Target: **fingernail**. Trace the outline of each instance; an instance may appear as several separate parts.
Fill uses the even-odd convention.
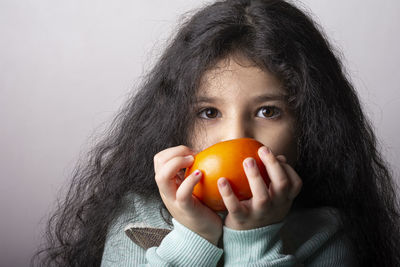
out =
[[[219,178],[218,183],[220,187],[225,187],[227,184],[225,180],[226,179],[220,179]]]
[[[184,158],[189,160],[193,160],[195,158],[191,155],[187,156],[184,157]]]
[[[196,176],[200,176],[201,175],[201,171],[197,170],[194,172],[195,177]]]
[[[245,162],[246,167],[250,168],[254,167],[255,164],[254,159],[250,158],[252,159],[247,159]]]
[[[266,156],[271,153],[271,149],[268,147],[262,147],[260,151],[262,155]]]

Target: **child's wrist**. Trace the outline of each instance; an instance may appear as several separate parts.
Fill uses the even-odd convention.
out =
[[[222,224],[221,227],[217,229],[216,230],[217,226],[213,229],[205,229],[207,230],[201,229],[203,230],[197,229],[191,229],[190,227],[186,227],[188,228],[192,231],[199,235],[199,236],[203,238],[209,242],[216,246],[218,243],[222,235]]]
[[[180,221],[175,218],[173,219],[178,222],[180,224],[207,241],[216,246],[218,243],[222,235],[222,225],[219,226],[221,227],[206,227],[201,229],[198,227],[194,226],[194,223],[187,223]]]
[[[255,223],[246,223],[240,224],[232,222],[230,223],[225,223],[225,225],[224,225],[226,228],[238,231],[242,231],[249,230],[257,229],[281,223],[284,220],[276,220],[274,221],[265,222]]]
[[[217,246],[217,245],[222,234],[222,233],[219,235],[211,235],[207,234],[209,235],[198,234],[209,242],[216,246]]]

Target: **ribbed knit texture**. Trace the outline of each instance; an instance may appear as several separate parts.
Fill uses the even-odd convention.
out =
[[[224,252],[224,261],[227,266],[242,266],[253,263],[253,266],[292,266],[295,262],[294,256],[281,254],[282,250],[282,243],[279,239],[279,231],[284,223],[280,223],[260,228],[243,231],[237,231],[224,227],[224,236],[223,240]]]
[[[147,250],[146,256],[152,264],[157,266],[167,264],[171,266],[215,266],[220,258],[223,252],[222,250],[188,229],[173,219],[174,230],[166,236],[158,248],[154,247]]]
[[[282,223],[245,231],[238,231],[224,227],[223,234],[223,251],[173,219],[173,227],[166,224],[159,213],[159,203],[153,201],[145,204],[135,204],[136,211],[134,219],[127,223],[127,218],[134,216],[129,207],[123,215],[118,218],[110,228],[108,232],[101,267],[142,266],[216,266],[218,260],[223,256],[224,266],[356,266],[353,261],[351,246],[344,234],[340,231],[337,211],[329,207],[309,210],[292,211]],[[136,244],[124,233],[124,228],[129,222],[148,227],[171,229],[173,230],[164,238],[159,247],[149,248],[147,251]],[[133,205],[133,199],[131,195],[127,200]]]

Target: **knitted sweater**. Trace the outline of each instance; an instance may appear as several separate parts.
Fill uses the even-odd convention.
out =
[[[302,209],[290,212],[283,222],[252,230],[238,231],[224,227],[220,246],[215,246],[172,218],[172,226],[165,222],[160,212],[160,202],[153,200],[145,203],[137,201],[134,197],[130,196],[126,199],[128,203],[126,211],[114,221],[108,232],[102,259],[101,267],[136,266],[214,266],[218,265],[231,266],[355,266],[350,243],[340,228],[338,218],[338,211],[332,208],[327,207],[315,209]],[[131,212],[135,208],[135,215]],[[148,245],[153,242],[155,246]],[[139,234],[134,234],[135,230]]]

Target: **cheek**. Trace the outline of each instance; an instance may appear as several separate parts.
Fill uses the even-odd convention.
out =
[[[291,129],[285,129],[285,130],[267,134],[263,136],[264,137],[259,139],[263,144],[271,148],[271,149],[275,155],[283,155],[286,157],[289,164],[292,165],[294,164],[297,158],[297,141],[295,135]]]
[[[292,166],[297,158],[297,143],[295,139],[291,136],[285,136],[275,143],[276,144],[272,146],[272,152],[273,150],[275,155],[284,155],[287,159],[288,163]]]
[[[200,123],[196,123],[194,127],[194,130],[189,140],[190,140],[189,144],[192,150],[197,153],[212,145],[216,143],[213,139],[213,133],[204,125]]]

